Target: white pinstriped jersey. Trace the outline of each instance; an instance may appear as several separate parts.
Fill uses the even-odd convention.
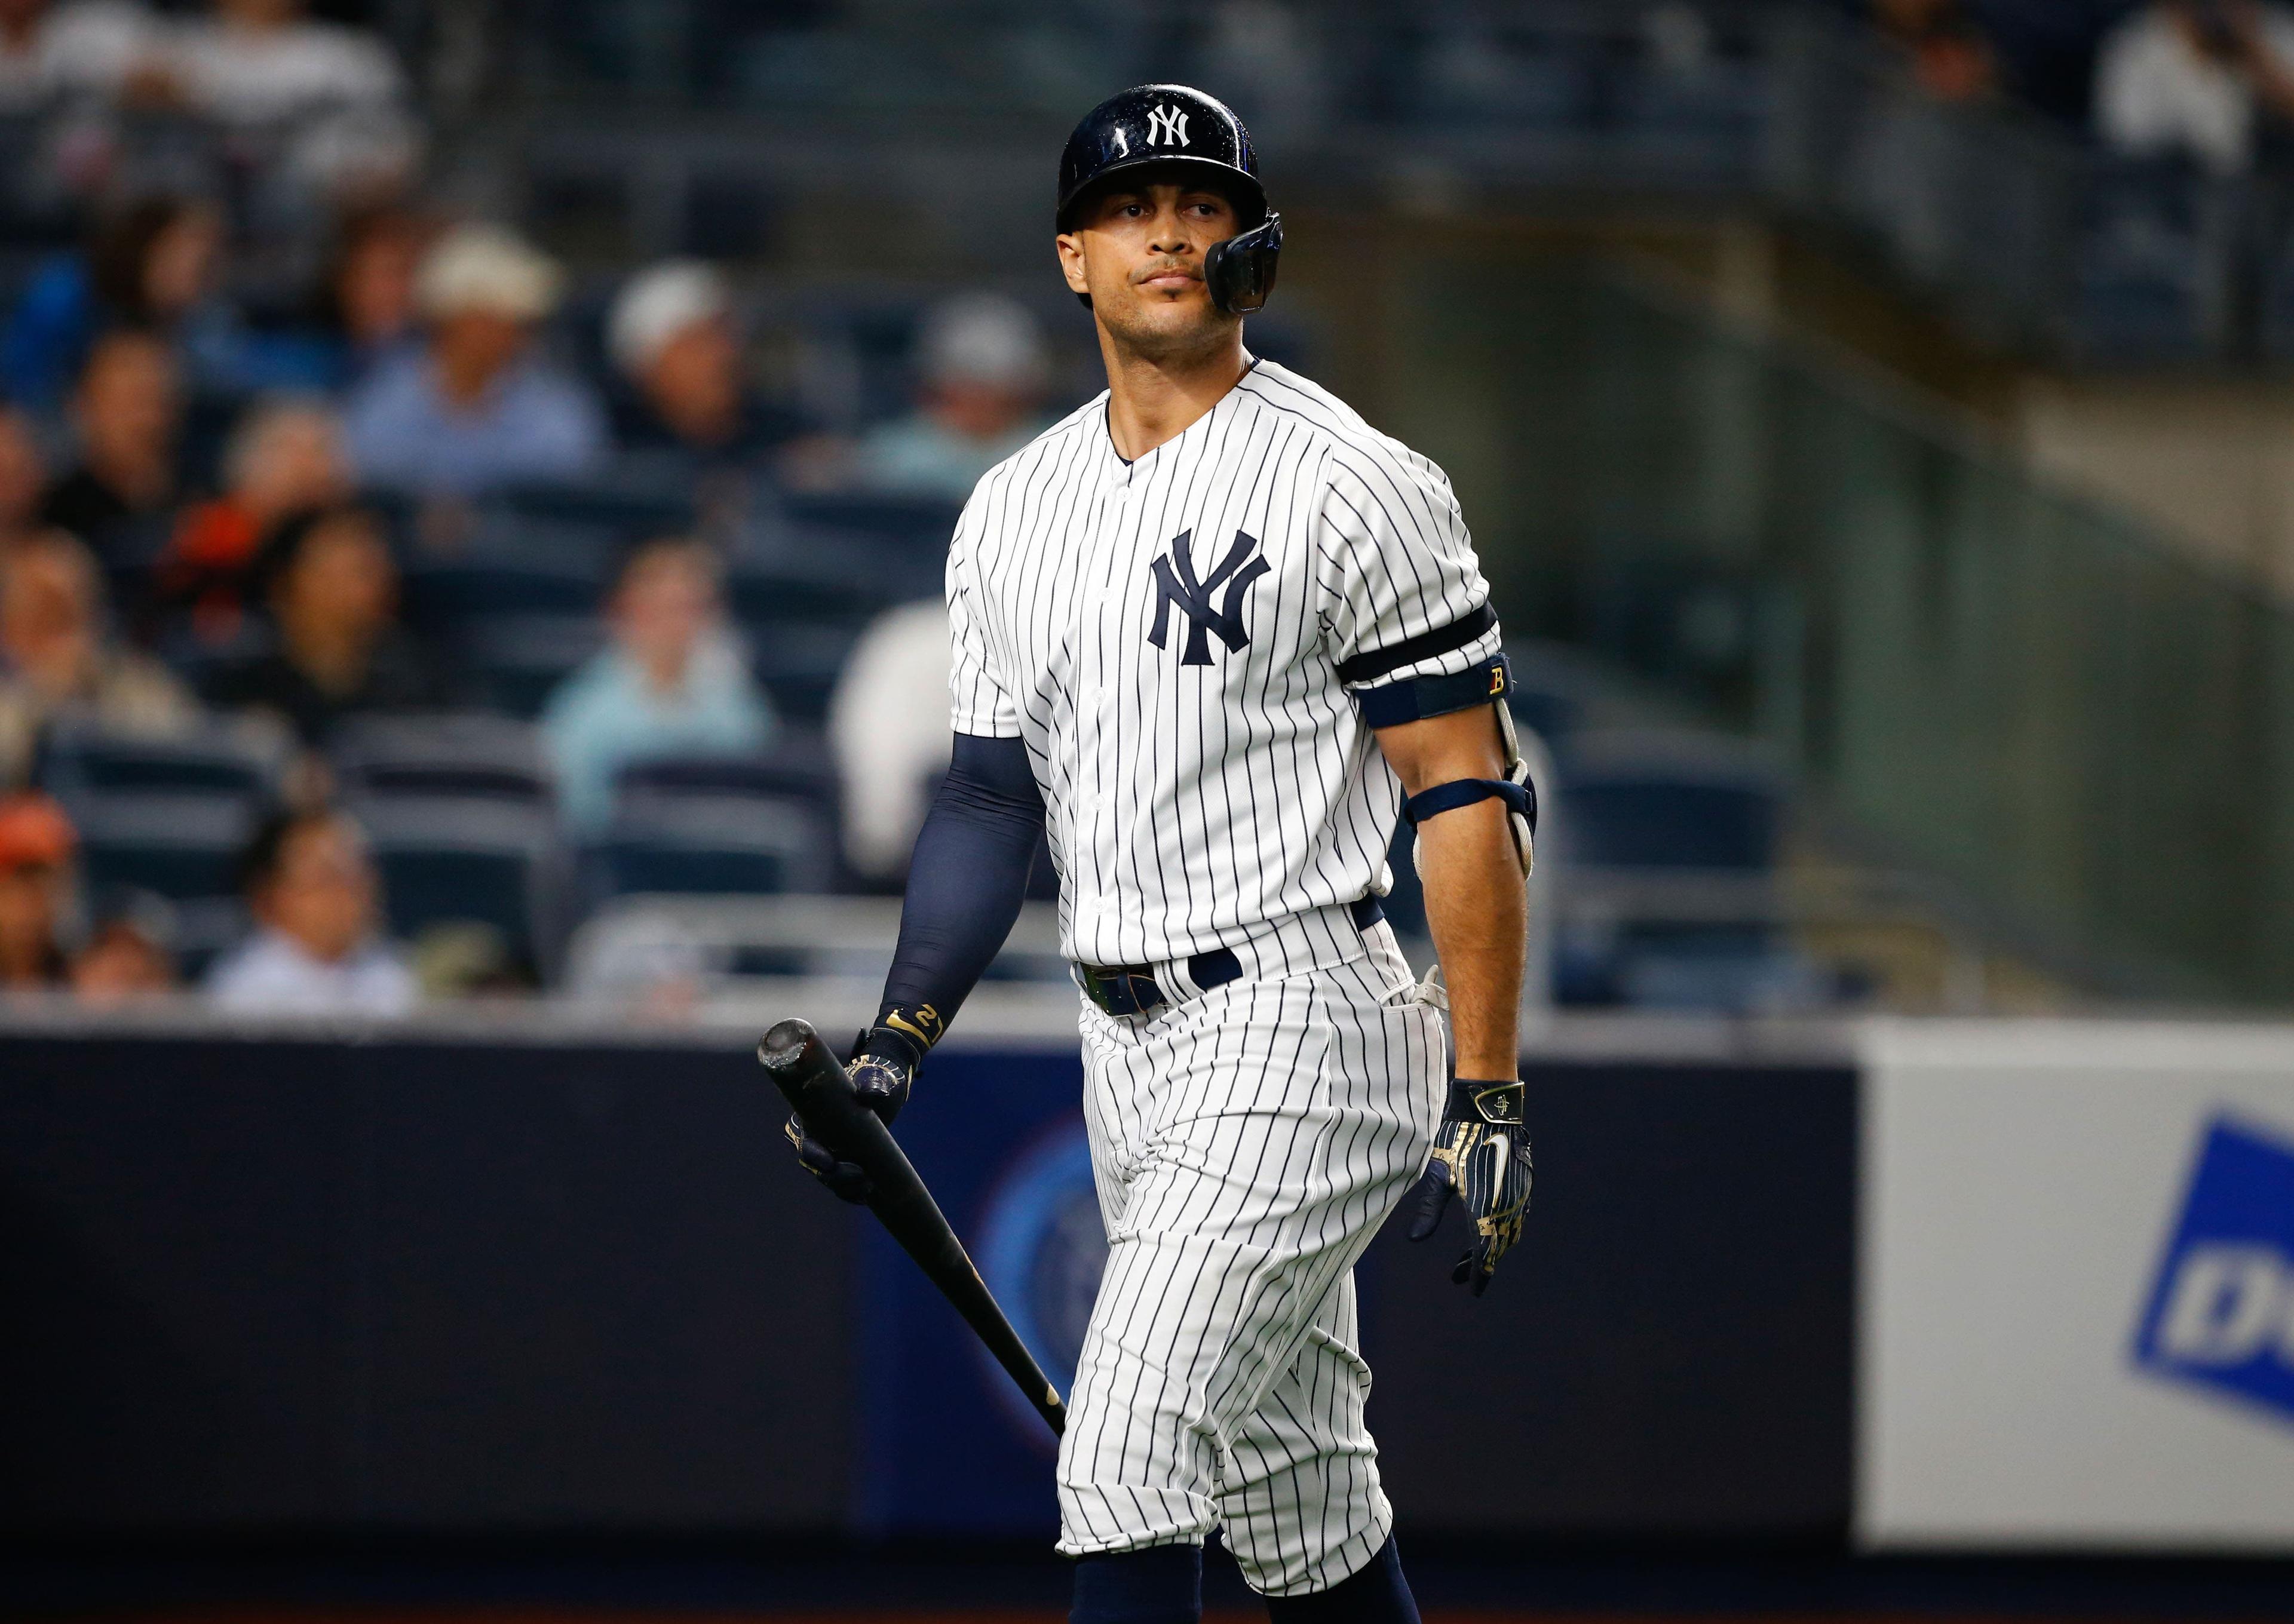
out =
[[[1050,846],[1059,868],[1063,951],[1085,962],[1147,964],[1207,951],[1259,924],[1388,889],[1385,856],[1402,790],[1346,694],[1349,686],[1462,670],[1499,649],[1493,621],[1467,641],[1349,683],[1338,667],[1388,664],[1363,657],[1486,619],[1487,589],[1447,479],[1436,465],[1375,430],[1322,387],[1265,361],[1183,434],[1127,464],[1112,445],[1103,393],[982,477],[959,522],[948,564],[955,730],[1025,741],[1046,806]]]

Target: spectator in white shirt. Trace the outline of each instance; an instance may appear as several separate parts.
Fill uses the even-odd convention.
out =
[[[2158,0],[2116,28],[2099,52],[2095,97],[2098,128],[2109,146],[2131,156],[2188,155],[2219,174],[2237,173],[2250,166],[2262,121],[2294,125],[2294,12],[2257,0]]]
[[[878,882],[897,881],[904,873],[926,809],[930,785],[950,764],[950,743],[944,702],[950,678],[948,619],[941,599],[927,598],[890,609],[872,621],[855,645],[837,678],[826,721],[843,790],[843,842],[848,861],[856,873]]]
[[[190,108],[230,128],[284,137],[288,168],[297,178],[337,191],[387,186],[411,175],[419,150],[415,127],[406,110],[404,77],[394,55],[380,41],[357,29],[308,20],[303,0],[214,0],[211,15],[176,29],[167,55],[177,92]]]
[[[324,808],[280,814],[266,824],[251,844],[242,865],[247,899],[260,929],[210,970],[207,990],[216,1007],[235,1013],[393,1017],[409,1012],[417,1000],[416,978],[378,933],[378,881],[362,832],[343,814]]]
[[[0,0],[0,112],[38,111],[71,98],[113,99],[133,71],[143,63],[152,45],[152,22],[142,7],[115,0],[81,0],[58,6],[46,0]]]

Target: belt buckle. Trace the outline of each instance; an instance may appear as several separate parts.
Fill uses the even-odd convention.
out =
[[[1151,1014],[1168,1002],[1153,976],[1136,967],[1100,967],[1079,965],[1081,986],[1094,1004],[1110,1016],[1127,1017]]]

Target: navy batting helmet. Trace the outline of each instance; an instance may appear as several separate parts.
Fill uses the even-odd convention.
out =
[[[1250,139],[1241,121],[1224,103],[1204,93],[1184,85],[1160,84],[1135,86],[1111,96],[1087,113],[1071,133],[1062,156],[1055,217],[1058,230],[1069,230],[1077,202],[1095,185],[1118,173],[1152,165],[1196,164],[1214,172],[1216,185],[1230,196],[1245,224],[1241,234],[1213,246],[1205,259],[1205,281],[1215,304],[1235,314],[1261,309],[1274,283],[1282,236],[1280,215],[1270,209]]]

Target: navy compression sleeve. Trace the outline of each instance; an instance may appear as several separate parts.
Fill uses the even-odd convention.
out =
[[[955,734],[951,764],[920,831],[912,858],[896,952],[878,1019],[896,1009],[933,1008],[941,1031],[991,962],[1018,915],[1046,814],[1022,740]]]

